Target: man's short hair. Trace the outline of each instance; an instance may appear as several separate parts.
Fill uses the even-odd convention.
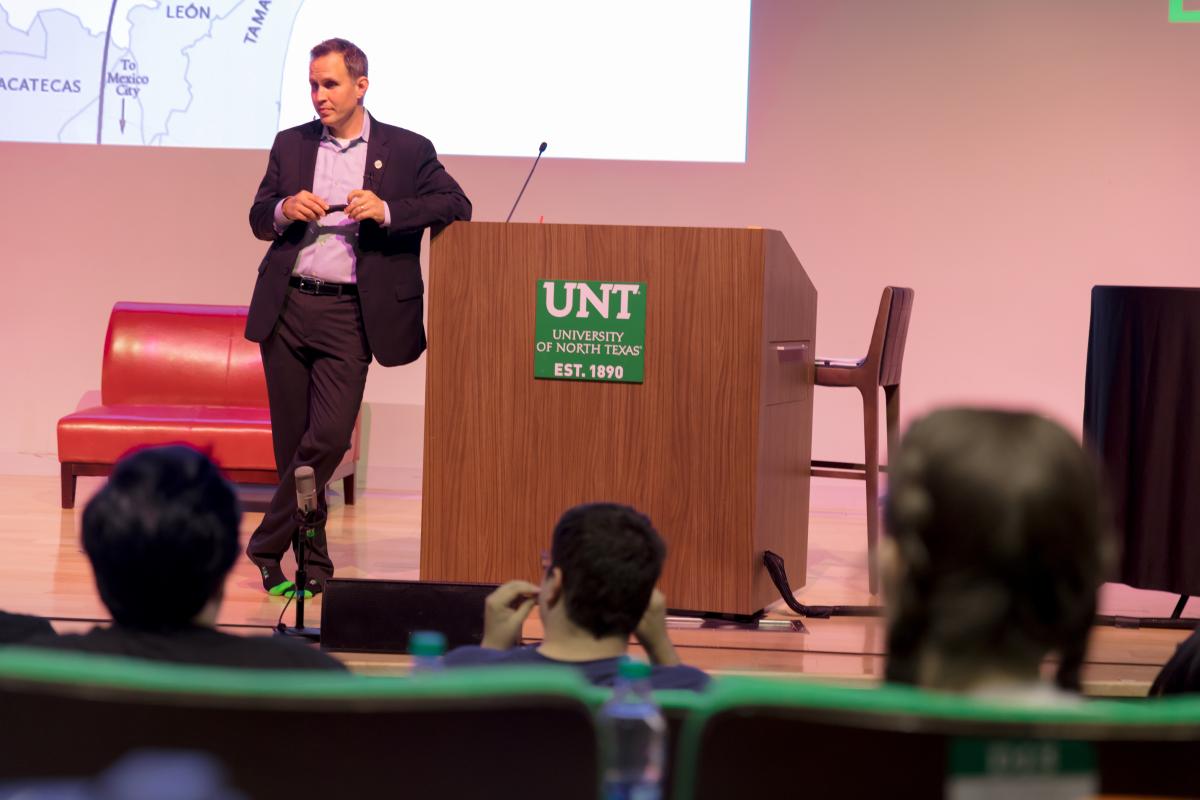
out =
[[[627,506],[608,503],[579,505],[566,511],[556,525],[552,539],[551,566],[560,568],[567,614],[571,621],[598,638],[614,635],[627,636],[635,630],[646,608],[661,571],[666,554],[665,544],[646,516]]]
[[[187,626],[221,588],[237,554],[241,511],[233,489],[206,456],[184,445],[143,449],[119,461],[105,486],[87,503],[82,522],[82,542],[93,567],[99,594],[117,623],[143,629],[169,629]]]
[[[340,38],[330,38],[316,45],[310,52],[310,61],[334,53],[341,53],[348,73],[352,81],[368,75],[368,61],[364,52],[350,41]]]

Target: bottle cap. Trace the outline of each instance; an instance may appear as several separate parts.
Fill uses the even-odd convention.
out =
[[[639,680],[651,678],[652,673],[652,668],[650,664],[626,656],[619,662],[618,673],[620,677],[629,680]]]
[[[446,640],[444,635],[437,631],[416,631],[411,634],[409,641],[409,653],[414,656],[430,656],[435,657],[443,655],[446,649]]]

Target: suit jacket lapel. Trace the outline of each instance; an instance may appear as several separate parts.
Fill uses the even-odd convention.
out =
[[[369,137],[367,144],[367,155],[363,180],[363,188],[378,193],[382,184],[383,173],[387,166],[389,147],[388,134],[385,126],[380,123],[372,116]]]
[[[302,188],[312,192],[315,180],[315,164],[323,126],[319,120],[311,123],[305,128],[303,132],[300,152],[299,175]]]

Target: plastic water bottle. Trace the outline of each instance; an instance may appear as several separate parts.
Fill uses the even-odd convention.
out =
[[[604,763],[603,800],[661,800],[666,752],[666,725],[657,705],[652,698],[649,680],[651,673],[651,665],[626,658],[621,662],[612,697],[599,709],[597,723]]]
[[[411,673],[416,674],[439,672],[443,669],[442,657],[446,649],[446,640],[444,635],[437,631],[414,631],[409,637],[409,652],[413,657]]]

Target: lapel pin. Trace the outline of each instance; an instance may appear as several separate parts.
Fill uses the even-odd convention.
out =
[[[382,161],[377,159],[374,163],[375,170],[376,169],[381,169],[383,165]]]

